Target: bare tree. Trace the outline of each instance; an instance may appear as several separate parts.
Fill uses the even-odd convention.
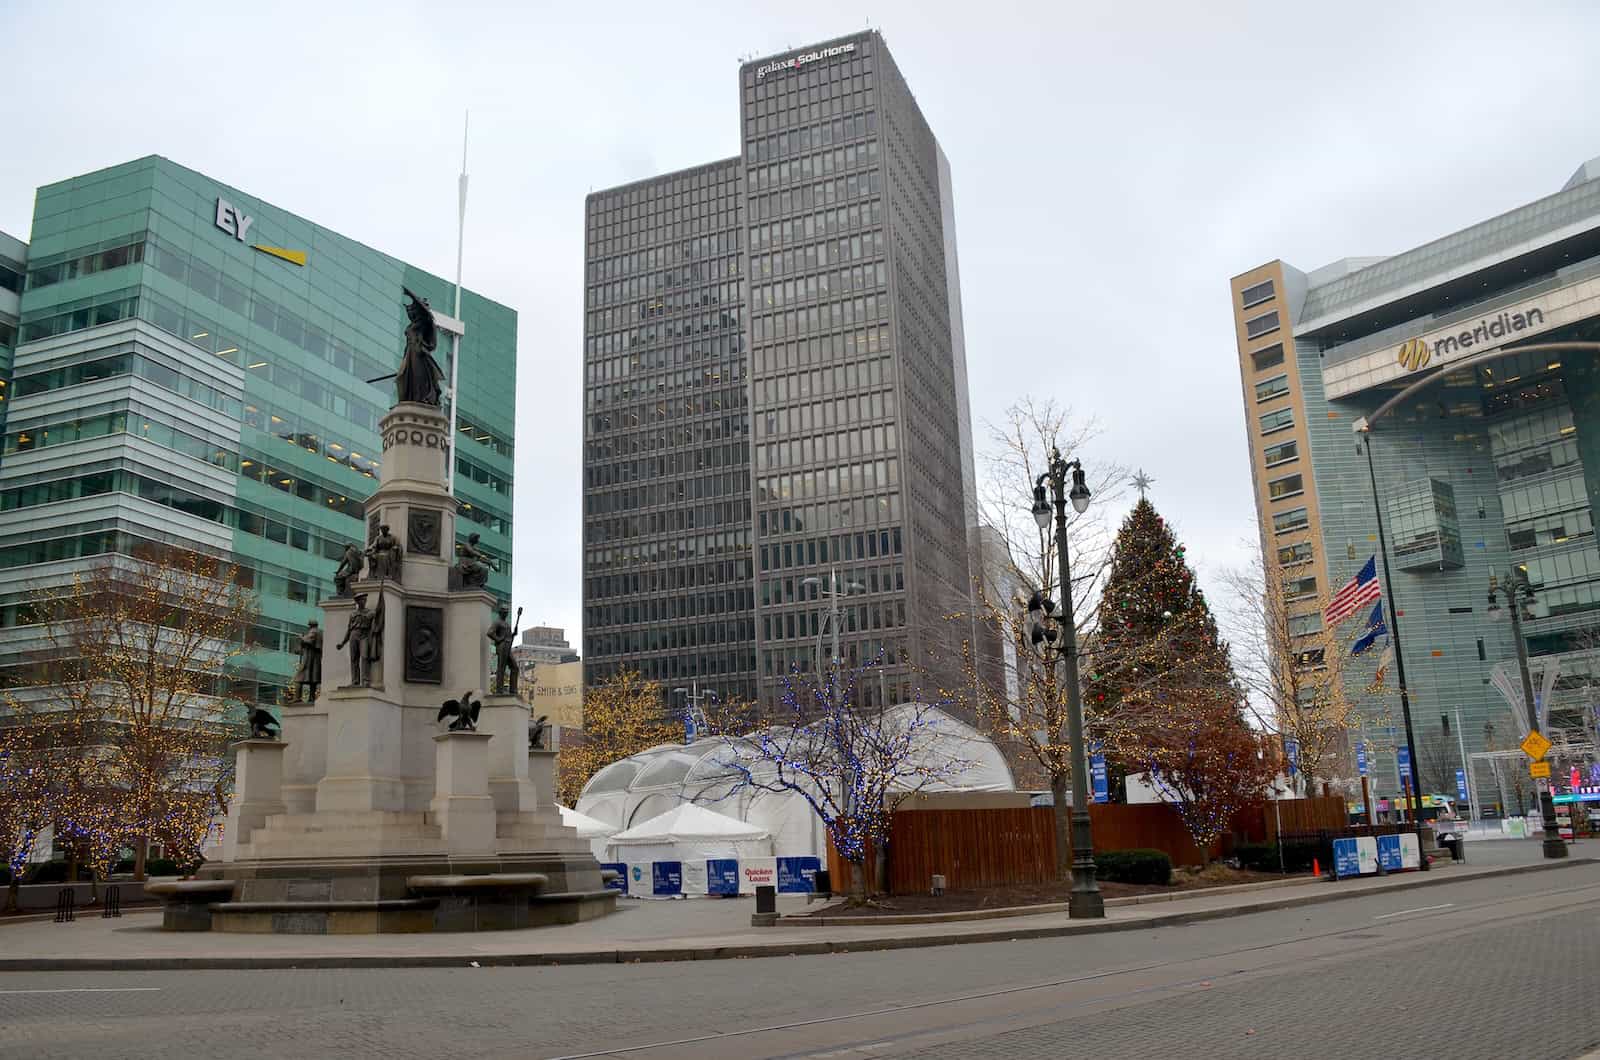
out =
[[[892,815],[903,801],[927,787],[954,784],[972,762],[953,752],[937,709],[925,703],[867,704],[858,692],[877,681],[871,667],[833,669],[818,682],[796,676],[786,678],[781,707],[771,721],[740,737],[721,727],[723,745],[714,761],[722,775],[711,777],[707,787],[723,787],[728,795],[749,791],[800,794],[820,820],[841,858],[851,867],[849,889],[855,903],[866,901],[865,859],[875,850],[880,869],[885,865]]]
[[[1251,712],[1262,729],[1298,745],[1298,767],[1310,787],[1318,781],[1345,782],[1349,779],[1347,756],[1349,730],[1361,720],[1373,720],[1387,714],[1384,687],[1371,684],[1365,659],[1351,654],[1356,642],[1367,632],[1364,610],[1359,619],[1328,628],[1323,619],[1330,596],[1325,586],[1303,593],[1301,568],[1282,565],[1256,552],[1248,566],[1224,571],[1223,580],[1233,600],[1224,618],[1235,672],[1247,695]],[[1369,650],[1376,656],[1382,649],[1376,645]]]
[[[1040,528],[1032,515],[1034,487],[1053,450],[1072,458],[1083,455],[1100,431],[1095,423],[1073,421],[1070,409],[1026,397],[1008,409],[1004,421],[990,425],[990,444],[982,462],[979,511],[984,524],[974,550],[975,591],[972,611],[951,617],[972,629],[962,648],[964,680],[951,697],[993,735],[1003,751],[1036,767],[1053,792],[1057,878],[1070,875],[1070,808],[1066,793],[1072,781],[1072,750],[1068,741],[1066,693],[1058,667],[1045,664],[1030,641],[1025,602],[1036,592],[1059,599],[1060,585],[1053,526]],[[1125,467],[1089,460],[1084,466],[1094,500],[1088,512],[1067,520],[1074,622],[1080,646],[1089,643],[1114,538],[1113,510],[1128,478]]]

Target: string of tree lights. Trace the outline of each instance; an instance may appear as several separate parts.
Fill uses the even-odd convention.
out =
[[[885,864],[893,813],[904,800],[931,784],[954,783],[972,763],[933,746],[939,737],[938,721],[943,715],[937,706],[912,701],[891,707],[876,701],[868,706],[859,693],[863,685],[877,686],[879,666],[835,667],[820,675],[803,675],[796,671],[785,677],[778,715],[746,736],[735,736],[725,727],[718,763],[732,782],[732,790],[799,794],[818,818],[840,857],[850,868],[849,892],[855,902],[864,901],[868,889],[867,860],[874,857],[880,870]]]
[[[1275,747],[1269,755],[1243,715],[1244,696],[1216,622],[1173,531],[1143,496],[1120,527],[1100,609],[1100,620],[1086,685],[1098,732],[1107,746],[1108,774],[1124,787],[1128,773],[1141,770],[1175,805],[1191,837],[1204,854],[1216,838],[1225,833],[1237,808],[1260,796],[1279,766]]]
[[[5,695],[7,754],[36,775],[43,821],[52,827],[74,865],[81,859],[102,879],[128,848],[133,851],[135,876],[143,876],[149,850],[156,844],[180,864],[197,860],[213,820],[224,811],[233,772],[227,744],[245,734],[243,702],[228,693],[250,649],[245,637],[257,615],[255,599],[238,567],[183,549],[155,549],[134,557],[104,556],[59,585],[38,589],[30,604],[39,646]],[[0,801],[8,837],[18,831],[10,798]]]

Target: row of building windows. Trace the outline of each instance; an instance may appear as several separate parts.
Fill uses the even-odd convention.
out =
[[[1283,408],[1264,414],[1259,418],[1263,435],[1294,427],[1294,410],[1290,408]]]
[[[850,568],[838,571],[839,584],[846,587],[860,586],[852,591],[877,594],[904,590],[904,567],[903,562]],[[759,599],[763,607],[784,604],[821,600],[823,591],[828,583],[825,579],[813,579],[792,576],[761,579]]]
[[[1270,278],[1241,290],[1241,297],[1242,308],[1250,308],[1274,298],[1274,283]]]
[[[1269,481],[1268,486],[1268,495],[1270,500],[1276,500],[1300,494],[1304,491],[1302,474],[1297,473]]]
[[[762,573],[787,569],[899,556],[903,554],[902,527],[896,526],[882,529],[830,535],[794,542],[759,546],[759,569]]]
[[[1284,364],[1285,360],[1283,343],[1278,343],[1252,352],[1251,355],[1254,371],[1258,373],[1278,367]]]
[[[711,465],[711,454],[694,449],[685,451],[686,446],[722,439],[743,437],[747,432],[744,416],[729,416],[685,425],[666,431],[650,431],[591,440],[586,443],[586,464],[594,473],[587,477],[586,486],[592,488],[699,473]],[[748,462],[748,450],[743,443],[734,443],[740,447],[732,457],[732,465],[739,468]],[[641,458],[619,459],[633,453],[648,453],[669,449],[676,451]]]
[[[760,502],[821,499],[852,493],[870,492],[899,484],[898,459],[892,459],[840,465],[766,476],[756,480],[757,498]],[[890,520],[899,519],[899,494],[889,496]],[[852,513],[861,514],[861,505],[845,505],[841,510],[846,518]]]
[[[28,274],[27,287],[34,290],[79,277],[90,275],[131,264],[139,264],[143,259],[145,242],[143,235],[110,248],[86,252],[75,250],[67,252],[70,256],[56,260],[45,259],[47,263],[34,263]]]
[[[906,624],[905,599],[901,599],[844,604],[839,607],[838,614],[841,634],[903,628]],[[829,608],[817,608],[797,612],[763,613],[761,617],[762,642],[766,643],[801,638],[812,639],[818,637],[829,614]]]
[[[755,308],[776,308],[835,297],[887,286],[886,264],[880,261],[837,270],[830,270],[786,281],[759,285],[752,290]],[[858,304],[854,312],[857,317],[874,319],[887,314],[885,305],[882,313],[870,306],[864,309]]]
[[[704,534],[692,534],[673,538],[639,539],[630,543],[610,543],[607,547],[595,548],[588,552],[585,569],[592,572],[623,568],[641,564],[685,564],[700,559],[751,553],[750,533],[747,522],[744,529]]]
[[[697,336],[709,336],[718,332],[739,331],[743,315],[743,305],[731,306],[712,312],[695,313],[672,320],[593,335],[590,352],[602,355],[607,355],[632,351],[637,347],[668,343],[675,339],[691,339]]]
[[[658,425],[681,419],[710,415],[715,416],[744,407],[747,395],[744,387],[719,389],[596,413],[588,417],[590,435],[616,430],[627,430],[646,425]]]
[[[751,641],[753,623],[747,619],[728,619],[701,623],[681,623],[589,634],[585,636],[586,651],[590,658],[623,655],[633,656],[649,652],[672,652]],[[703,657],[711,661],[718,658],[720,653],[710,653]],[[731,660],[743,653],[730,653],[725,656]]]
[[[742,357],[706,363],[702,355],[702,366],[674,369],[664,366],[675,350],[689,350],[686,345],[634,352],[628,356],[591,360],[588,366],[589,383],[621,378],[617,383],[590,387],[588,405],[592,408],[703,387],[722,385],[742,379]],[[679,363],[689,363],[691,354]]]
[[[21,263],[0,254],[0,288],[19,295],[24,288],[25,266]]]
[[[1306,528],[1309,524],[1308,508],[1300,507],[1285,512],[1273,513],[1273,527],[1275,535]]]
[[[783,129],[822,119],[829,116],[864,111],[876,104],[874,94],[867,88],[799,104],[766,116],[747,116],[745,122],[748,156],[752,161],[763,162],[774,156],[779,147],[777,137],[769,135]]]
[[[601,549],[588,552],[585,559],[586,569],[592,568],[586,579],[590,595],[597,597],[622,596],[639,596],[658,593],[679,593],[699,587],[734,586],[729,591],[738,594],[732,603],[735,610],[750,610],[754,607],[748,583],[752,573],[750,556],[698,564],[677,564],[670,567],[643,566],[635,546],[619,549]],[[612,564],[613,553],[621,551],[628,561],[624,564]],[[602,573],[601,568],[616,566],[620,568],[616,573]]]
[[[668,623],[749,611],[753,594],[748,587],[707,592],[660,596],[619,595],[613,603],[591,608],[593,622],[586,624],[586,630],[640,624]],[[596,596],[590,599],[602,599],[606,597]]]
[[[586,304],[588,309],[598,309],[608,305],[624,304],[657,297],[677,289],[684,289],[710,283],[733,289],[721,291],[721,301],[737,301],[737,284],[740,273],[740,259],[735,255],[698,262],[690,262],[650,274],[635,275],[628,278],[591,284],[587,287]]]
[[[1286,375],[1279,375],[1255,384],[1255,398],[1258,403],[1272,399],[1290,393]]]
[[[1286,567],[1308,562],[1313,558],[1313,549],[1310,542],[1298,542],[1291,544],[1277,547],[1277,558],[1280,565]]]
[[[1280,327],[1278,312],[1274,310],[1246,320],[1246,337],[1253,340],[1276,330]]]
[[[635,276],[641,273],[663,270],[707,259],[738,254],[742,247],[739,227],[731,227],[726,230],[687,240],[664,242],[660,245],[619,253],[606,253],[589,264],[589,282],[595,283]]]
[[[585,525],[586,539],[593,545],[644,537],[653,537],[727,525],[747,526],[749,522],[748,501],[729,501],[706,505],[647,512],[612,518],[590,518]]]
[[[805,179],[817,172],[815,163],[806,166],[805,160],[787,161],[769,161],[807,154],[813,150],[872,135],[877,131],[877,112],[872,110],[778,134],[773,137],[771,146],[756,148],[751,152],[752,157],[768,164],[751,166],[746,173],[746,187],[750,192],[761,193],[795,179]],[[870,158],[877,158],[877,142],[873,141]]]
[[[230,392],[208,385],[163,360],[134,351],[134,343],[127,342],[102,350],[87,351],[81,355],[95,358],[17,376],[13,382],[13,398],[23,398],[59,389],[131,375],[235,419],[242,418],[243,402]],[[107,356],[95,356],[111,349],[123,351]]]
[[[803,217],[750,226],[750,248],[753,253],[799,242],[819,234],[817,229],[818,219],[823,218],[823,231],[826,231],[826,214],[807,214]],[[813,193],[815,204],[820,207],[828,207],[857,198],[880,195],[882,191],[881,171],[874,169],[866,173],[856,174],[821,182]],[[845,260],[835,252],[830,252],[829,261]],[[882,245],[880,236],[879,251]]]
[[[71,418],[36,424],[10,431],[5,435],[3,451],[7,454],[26,452],[71,442],[127,433],[230,471],[238,471],[238,453],[209,439],[180,430],[157,414],[142,411],[124,400],[103,411]]]
[[[772,184],[773,190],[751,196],[747,216],[749,222],[767,221],[799,213],[808,213],[838,200],[858,197],[862,180],[875,194],[879,189],[873,176],[855,177],[856,183],[852,185],[849,171],[870,166],[878,161],[878,141],[874,139],[858,145],[850,145],[780,164],[781,180]],[[820,234],[832,218],[835,229],[842,220],[837,209],[813,216],[806,226],[807,234]],[[844,182],[824,179],[837,173],[848,175]]]
[[[1298,459],[1298,441],[1290,440],[1266,448],[1263,452],[1265,466],[1272,467]]]
[[[854,669],[865,666],[890,667],[913,661],[907,653],[905,637],[890,637],[843,641],[840,646],[844,667]],[[789,647],[762,651],[763,664],[762,677],[779,678],[810,673],[816,664],[815,647]],[[889,686],[899,688],[890,698],[895,702],[908,701],[912,695],[910,683],[889,678]],[[870,697],[876,703],[877,683],[872,675],[861,675],[858,679],[862,686],[860,690],[863,699]]]
[[[748,499],[747,476],[741,468],[736,470],[676,479],[657,478],[625,489],[588,493],[585,498],[585,514],[603,515],[655,507],[677,505],[687,501],[732,496]]]

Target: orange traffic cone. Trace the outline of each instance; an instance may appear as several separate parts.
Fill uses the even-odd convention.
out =
[[[1318,858],[1314,857],[1313,862],[1313,874],[1320,877],[1320,863]]]

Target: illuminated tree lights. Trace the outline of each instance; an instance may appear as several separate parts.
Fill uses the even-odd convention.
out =
[[[822,823],[840,857],[851,867],[850,889],[855,901],[864,900],[867,889],[864,867],[869,851],[886,852],[893,812],[907,798],[932,783],[950,783],[972,763],[946,754],[938,747],[940,711],[925,703],[865,706],[858,692],[858,679],[876,668],[835,668],[811,681],[796,672],[786,676],[779,717],[744,737],[723,735],[724,749],[716,763],[732,783],[732,793],[755,791],[799,794]]]
[[[230,671],[249,650],[245,641],[257,611],[237,569],[191,552],[163,548],[133,557],[107,555],[62,585],[37,591],[31,605],[41,643],[22,679],[5,693],[8,747],[41,772],[45,816],[64,842],[103,878],[127,845],[135,850],[135,874],[142,877],[148,846],[159,843],[179,862],[196,861],[212,820],[224,808],[232,772],[226,743],[239,737],[244,705],[227,693]],[[18,831],[18,801],[0,794],[1,829],[7,837]]]
[[[1277,755],[1259,756],[1260,741],[1242,715],[1243,696],[1216,623],[1172,530],[1143,497],[1126,519],[1118,535],[1087,680],[1089,702],[1095,713],[1095,728],[1108,746],[1108,770],[1123,776],[1136,769],[1149,773],[1153,784],[1173,802],[1202,855],[1223,831],[1239,806],[1259,796],[1276,769]]]

